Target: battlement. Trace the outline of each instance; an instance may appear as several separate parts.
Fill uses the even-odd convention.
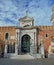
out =
[[[16,28],[12,26],[7,26],[9,27],[0,27],[0,31],[4,31],[13,30]]]
[[[54,30],[54,26],[38,26],[38,29],[41,30]]]

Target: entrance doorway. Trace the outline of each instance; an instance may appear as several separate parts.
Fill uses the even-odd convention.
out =
[[[25,54],[30,52],[30,41],[31,37],[29,35],[25,34],[26,35],[22,36],[21,41],[21,52]]]

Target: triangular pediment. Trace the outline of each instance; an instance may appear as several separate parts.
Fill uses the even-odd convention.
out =
[[[25,16],[19,19],[20,20],[32,20],[34,19],[29,17],[29,16]]]

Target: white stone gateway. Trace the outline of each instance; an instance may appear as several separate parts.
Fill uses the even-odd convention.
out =
[[[40,54],[37,54],[37,28],[38,27],[34,26],[34,19],[29,17],[27,15],[24,17],[19,19],[19,26],[16,27],[16,37],[17,42],[15,46],[15,53],[7,53],[7,45],[5,45],[5,52],[4,57],[10,57],[18,55],[27,54],[27,53],[35,57],[36,58],[40,58],[41,57]],[[42,55],[44,55],[44,49],[42,45],[40,49]],[[11,39],[14,39],[15,37],[12,36]]]
[[[36,44],[37,40],[36,40],[37,35],[36,35],[37,34],[37,30],[36,27],[34,26],[34,19],[29,17],[27,15],[24,17],[19,19],[19,26],[16,29],[17,36],[16,37],[17,37],[17,43],[18,43],[18,53],[21,54],[23,53],[23,51],[27,51],[28,49],[26,48],[23,49],[22,46],[23,42],[24,44],[27,43],[27,44],[30,44],[30,46],[27,47],[30,47],[29,54],[31,54],[31,55],[35,54],[36,55],[37,52],[37,44]],[[22,41],[22,38],[23,36],[26,38],[26,35],[28,35],[30,37],[30,40],[29,40],[30,42],[29,42],[28,41],[26,42],[26,41]],[[24,50],[24,49],[27,49],[27,50]],[[26,39],[25,40],[26,40]],[[28,43],[27,43],[28,42]]]

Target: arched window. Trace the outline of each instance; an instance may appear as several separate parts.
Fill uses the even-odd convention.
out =
[[[48,33],[44,36],[47,38],[48,38]]]
[[[8,40],[9,34],[7,32],[5,35],[5,40]]]

